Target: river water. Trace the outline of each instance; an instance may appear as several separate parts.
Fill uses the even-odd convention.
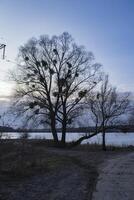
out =
[[[119,133],[106,133],[106,143],[107,145],[122,146],[126,146],[133,145],[134,147],[134,133],[123,133],[117,132]],[[50,133],[29,133],[29,138],[42,139],[52,139],[52,134]],[[94,137],[84,141],[82,142],[84,143],[95,144],[93,143],[101,144],[102,140],[102,136],[101,133],[96,136],[94,136]],[[67,133],[66,139],[68,142],[77,140],[79,138],[85,134],[83,133]],[[15,139],[20,137],[21,133],[3,133],[3,139],[7,138],[11,139]],[[58,133],[58,137],[60,138],[61,137],[61,133]]]

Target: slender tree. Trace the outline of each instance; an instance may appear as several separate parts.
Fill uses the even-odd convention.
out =
[[[112,87],[109,83],[109,80],[107,74],[103,79],[101,84],[100,89],[96,94],[96,92],[92,94],[93,95],[88,98],[88,104],[90,108],[91,114],[95,123],[96,131],[96,133],[102,132],[102,149],[105,150],[106,150],[106,146],[105,135],[107,127],[111,125],[114,125],[115,121],[116,120],[127,111],[129,104],[129,94],[121,94],[117,93],[116,88]]]
[[[39,124],[40,123],[48,123],[51,128],[52,133],[55,143],[59,143],[56,127],[57,129],[57,126],[61,127],[62,133],[61,143],[64,145],[66,141],[66,129],[69,124],[71,124],[73,119],[78,116],[81,104],[86,94],[90,91],[95,87],[99,80],[99,72],[100,64],[95,63],[93,54],[91,52],[87,52],[83,46],[79,46],[75,44],[73,38],[66,32],[59,36],[53,36],[51,39],[47,36],[42,36],[38,39],[33,38],[20,48],[18,60],[19,63],[17,68],[17,72],[13,76],[16,83],[16,91],[15,95],[16,99],[16,105],[20,114],[27,113],[28,119],[40,120]]]

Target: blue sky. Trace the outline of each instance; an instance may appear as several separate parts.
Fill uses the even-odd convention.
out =
[[[111,82],[121,90],[127,90],[134,91],[134,0],[21,0],[0,0],[0,42],[6,42],[7,46],[6,53],[7,59],[14,60],[17,55],[19,46],[27,41],[32,36],[38,36],[42,34],[47,34],[51,35],[56,34],[60,34],[64,31],[68,31],[73,36],[77,43],[86,46],[87,50],[92,51],[96,57],[96,61],[102,63],[105,71],[109,73]],[[12,85],[9,81],[3,81],[7,70],[12,68],[14,64],[10,64],[0,60],[1,73],[0,76],[1,81],[0,90],[1,95],[11,93]]]

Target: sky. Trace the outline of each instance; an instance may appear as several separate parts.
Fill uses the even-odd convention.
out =
[[[86,47],[86,49],[93,52],[97,62],[101,63],[105,72],[109,74],[111,83],[121,91],[130,91],[134,92],[134,0],[21,0],[0,0],[0,43],[6,43],[6,59],[4,60],[0,59],[0,94],[1,98],[12,94],[13,86],[13,82],[8,77],[8,71],[13,69],[15,63],[7,62],[6,60],[11,60],[14,62],[17,56],[19,47],[28,41],[28,39],[32,37],[37,37],[43,34],[54,35],[58,35],[66,31],[70,33],[77,43]]]

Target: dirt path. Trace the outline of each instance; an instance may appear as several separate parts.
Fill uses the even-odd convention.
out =
[[[102,168],[102,170],[100,170],[100,174],[98,178],[98,182],[96,187],[96,191],[93,194],[92,200],[133,200],[134,198],[134,152],[126,155],[122,155],[113,159],[108,160]]]

